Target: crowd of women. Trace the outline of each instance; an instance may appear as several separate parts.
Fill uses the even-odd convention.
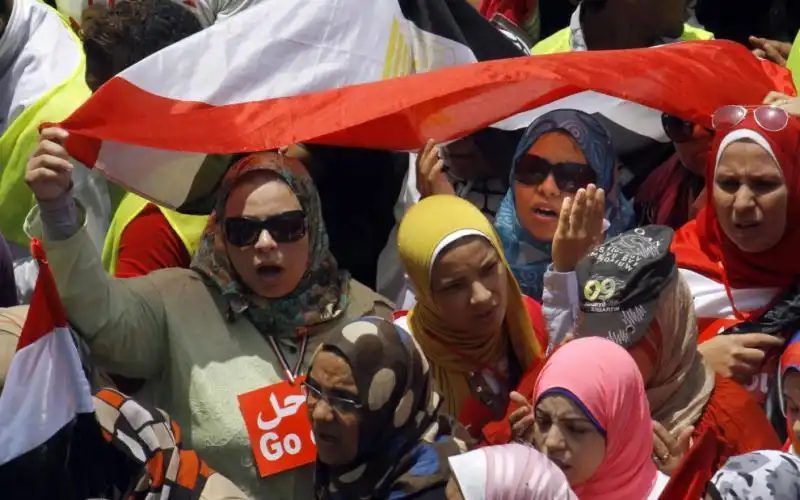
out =
[[[149,446],[114,474],[118,491],[136,498],[393,499],[800,499],[800,312],[795,304],[800,267],[794,254],[800,243],[800,137],[799,103],[786,95],[770,94],[758,105],[731,104],[715,110],[709,129],[666,114],[661,118],[671,148],[656,166],[621,158],[617,133],[604,118],[573,109],[557,109],[538,116],[518,139],[509,165],[491,165],[503,156],[477,134],[446,146],[430,142],[410,159],[395,229],[382,231],[390,246],[354,278],[328,236],[326,202],[315,183],[324,153],[302,144],[232,158],[210,217],[178,214],[128,192],[117,207],[100,253],[90,212],[75,191],[75,167],[64,145],[69,133],[54,126],[43,127],[23,176],[36,201],[20,229],[41,243],[69,320],[93,368],[98,434],[116,446],[121,428]],[[203,28],[188,9],[162,0],[129,0],[87,19],[83,27],[92,89],[151,52]],[[711,39],[709,31],[683,24],[685,1],[659,1],[660,22],[642,23],[624,36],[603,38],[583,19],[614,16],[620,2],[583,0],[567,28],[542,41],[533,52],[648,46],[669,41]],[[2,332],[13,333],[28,309],[0,292]],[[108,43],[132,28],[151,45],[120,53]],[[13,269],[3,267],[12,253],[0,244],[0,284],[15,289]],[[642,179],[623,182],[622,166]],[[176,23],[148,25],[158,15]],[[19,10],[31,0],[5,2]],[[172,477],[184,490],[165,486]]]

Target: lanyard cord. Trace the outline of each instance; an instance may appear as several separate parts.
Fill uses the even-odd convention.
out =
[[[303,337],[301,344],[297,362],[293,370],[291,369],[283,352],[278,345],[274,338],[270,336],[268,340],[275,354],[282,366],[287,380],[289,381],[291,385],[295,385],[296,381],[301,369],[305,354],[308,342],[308,336]]]

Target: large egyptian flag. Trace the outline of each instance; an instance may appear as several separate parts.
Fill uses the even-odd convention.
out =
[[[74,157],[103,171],[110,179],[158,203],[189,213],[208,209],[208,195],[214,192],[228,163],[216,155],[263,150],[299,142],[393,150],[416,150],[429,138],[444,142],[490,126],[512,131],[525,126],[549,104],[627,117],[626,128],[636,130],[637,123],[652,123],[657,109],[709,125],[711,112],[722,104],[759,102],[769,90],[794,91],[787,71],[766,66],[741,46],[725,41],[680,43],[652,49],[590,52],[511,58],[518,50],[463,0],[337,0],[262,0],[258,5],[151,56],[109,81],[62,125],[72,134],[65,145]],[[624,100],[644,105],[639,114],[619,111]]]
[[[85,455],[91,443],[100,436],[94,417],[94,407],[89,386],[60,301],[50,269],[45,261],[41,259],[39,275],[27,318],[0,397],[0,499],[28,499],[77,498],[77,490],[86,491],[81,484],[91,479],[90,455]],[[75,467],[80,467],[81,473],[75,475]],[[42,258],[41,252],[37,250],[38,258]]]

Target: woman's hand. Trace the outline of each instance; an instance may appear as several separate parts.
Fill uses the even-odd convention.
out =
[[[752,52],[757,57],[768,60],[781,66],[785,66],[792,47],[791,43],[777,41],[751,36],[749,42],[753,48]]]
[[[510,400],[521,406],[509,416],[509,422],[511,426],[511,438],[513,442],[517,442],[532,443],[534,432],[534,423],[533,408],[530,402],[520,393],[515,391],[510,393]]]
[[[781,348],[785,341],[779,337],[760,333],[747,333],[749,334],[719,335],[699,345],[698,350],[708,364],[718,374],[733,379],[742,384],[749,384],[752,378],[760,369],[766,357],[766,351],[773,348]]]
[[[557,228],[553,241],[552,249],[553,269],[557,272],[571,272],[582,258],[587,255],[594,246],[602,241],[602,232],[605,207],[604,191],[591,184],[585,189],[579,189],[574,198],[565,198],[562,205]]]
[[[659,469],[665,474],[670,475],[678,466],[691,445],[691,438],[694,428],[690,426],[682,429],[673,434],[668,431],[658,421],[653,421],[653,457]]]
[[[57,128],[46,128],[41,132],[40,141],[29,160],[25,176],[25,180],[38,201],[48,201],[56,199],[68,192],[71,186],[73,166],[66,150],[61,144],[69,136],[65,130]]]
[[[763,104],[774,106],[783,109],[792,116],[800,116],[800,99],[786,95],[780,92],[772,91],[766,97],[763,102]]]
[[[422,198],[432,195],[439,194],[455,194],[455,191],[445,175],[443,171],[444,167],[444,162],[440,159],[438,149],[433,140],[428,140],[425,146],[419,151],[416,161],[416,170],[417,188]]]

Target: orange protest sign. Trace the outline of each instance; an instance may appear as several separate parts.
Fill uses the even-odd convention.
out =
[[[239,404],[245,423],[261,477],[270,476],[305,465],[314,461],[316,457],[316,448],[306,405],[306,399],[302,392],[301,383],[305,377],[299,377],[294,385],[286,381],[252,391],[238,396]]]

